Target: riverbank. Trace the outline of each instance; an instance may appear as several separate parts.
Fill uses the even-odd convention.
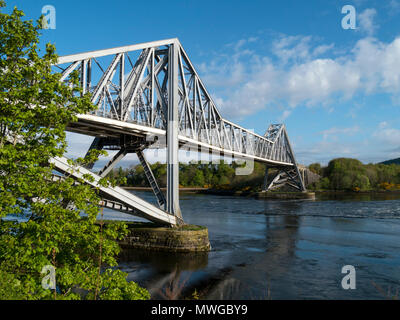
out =
[[[312,192],[323,194],[348,194],[393,194],[400,194],[400,190],[376,190],[358,191],[354,191],[336,190],[313,190]]]
[[[195,192],[204,193],[202,192],[210,193],[212,192],[216,194],[233,195],[248,195],[253,194],[258,192],[251,191],[229,190],[218,189],[199,187],[180,187],[179,190],[181,192]],[[336,190],[311,190],[310,188],[309,192],[318,193],[326,193],[349,194],[364,194],[383,193],[388,194],[392,193],[399,194],[400,190],[376,190],[358,191]],[[152,191],[152,187],[139,187],[125,186],[121,186],[124,190],[143,191]],[[269,191],[275,193],[293,193],[289,192]],[[161,190],[166,191],[166,187],[162,187]]]
[[[183,193],[210,194],[209,195],[233,196],[244,197],[251,197],[261,199],[315,199],[315,193],[313,192],[260,192],[246,191],[224,190],[204,188],[179,188],[179,191]],[[151,187],[123,187],[124,189],[134,191],[152,191]],[[167,188],[161,188],[164,192]]]
[[[195,187],[186,187],[182,188],[182,187],[178,189],[181,192],[196,192],[200,191],[207,190],[207,188]],[[122,186],[122,188],[126,190],[139,191],[152,191],[152,188],[150,187],[138,187]],[[166,191],[166,188],[162,186],[161,190]]]
[[[236,190],[225,190],[208,188],[194,187],[189,188],[185,187],[178,190],[182,193],[188,193],[203,194],[224,196],[245,197],[260,199],[310,199],[314,200],[318,197],[324,197],[328,196],[339,197],[373,197],[375,196],[382,197],[380,196],[395,197],[400,194],[400,190],[380,190],[358,191],[332,190],[309,190],[305,192],[270,191],[266,192],[244,191]],[[152,191],[151,187],[123,187],[124,189],[134,191]],[[166,191],[166,188],[161,188],[161,190]]]

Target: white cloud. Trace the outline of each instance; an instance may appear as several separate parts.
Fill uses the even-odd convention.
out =
[[[394,15],[398,13],[399,13],[400,9],[400,2],[397,0],[392,0],[388,2],[387,6],[389,10],[389,15]]]
[[[316,47],[313,51],[313,56],[318,56],[324,54],[334,48],[334,43],[327,45],[321,45]]]
[[[390,149],[395,148],[400,146],[400,129],[390,128],[386,122],[382,122],[381,124],[380,122],[378,129],[374,132],[373,137],[374,137],[380,142],[388,149]]]
[[[66,156],[70,158],[76,158],[85,156],[85,155],[91,144],[94,138],[90,136],[75,133],[69,132],[67,132],[66,137],[68,144]]]
[[[335,158],[341,157],[362,158],[361,150],[358,143],[337,141],[323,141],[325,140],[312,144],[305,145],[301,147],[295,147],[295,155],[298,162],[303,164],[308,165],[313,162],[319,162],[324,165],[325,165],[331,160]]]
[[[275,55],[279,57],[282,62],[285,63],[289,62],[290,60],[294,60],[294,61],[307,59],[310,55],[310,48],[312,37],[310,36],[286,36],[274,41],[272,45],[272,51]]]
[[[337,136],[340,135],[345,135],[349,136],[359,132],[360,130],[361,129],[357,126],[352,126],[354,127],[339,128],[335,127],[322,131],[321,134],[323,135],[323,139],[326,140],[337,140]]]
[[[320,56],[332,49],[334,45],[315,44],[316,40],[310,37],[296,37],[291,36],[282,38],[272,43],[272,54],[261,56],[248,50],[243,53],[233,51],[231,59],[226,59],[227,53],[217,56],[208,64],[202,64],[201,75],[205,83],[214,89],[213,96],[222,112],[232,118],[246,116],[263,109],[284,105],[294,108],[300,105],[328,105],[339,99],[349,100],[356,94],[389,93],[394,98],[398,97],[400,86],[400,37],[396,38],[391,42],[386,43],[370,37],[361,39],[345,54],[328,57]]]
[[[378,126],[379,129],[383,129],[387,127],[388,125],[389,124],[385,121],[381,122],[380,122]]]
[[[385,121],[376,125],[376,128],[371,130],[370,134],[364,134],[365,130],[363,130],[357,126],[340,128],[335,127],[319,132],[322,136],[322,140],[317,142],[312,142],[302,141],[301,145],[295,144],[296,153],[296,157],[299,162],[305,164],[309,164],[312,162],[319,162],[326,165],[331,159],[341,157],[347,157],[359,159],[365,163],[374,163],[386,160],[400,157],[400,130],[393,128]],[[365,137],[361,139],[351,140],[339,136],[350,136],[362,131]]]
[[[283,122],[285,120],[290,116],[291,112],[292,111],[286,110],[282,113],[282,114],[280,118],[279,117],[279,122]]]
[[[330,51],[334,47],[334,43],[328,44],[324,44],[313,47],[315,40],[312,36],[282,36],[278,39],[273,41],[272,46],[272,52],[275,56],[279,58],[280,62],[284,64],[291,62],[309,61],[311,59],[324,54]]]
[[[375,24],[374,19],[377,14],[376,10],[372,8],[368,8],[363,11],[359,14],[357,16],[358,30],[368,35],[368,36],[372,36],[375,32],[378,27],[379,26]]]

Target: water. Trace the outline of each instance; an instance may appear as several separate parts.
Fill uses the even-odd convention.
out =
[[[193,194],[181,194],[181,207],[186,223],[207,225],[212,249],[210,253],[196,254],[177,254],[154,252],[129,251],[121,257],[120,267],[129,274],[130,279],[149,289],[153,298],[190,298],[195,290],[201,299],[384,299],[388,292],[395,295],[400,286],[400,195],[349,196],[335,197],[326,195],[314,201],[306,200],[258,200],[250,198]],[[340,284],[344,275],[341,271],[344,265],[353,265],[356,270],[356,290],[344,290]],[[154,201],[152,193],[134,192],[143,198]],[[106,212],[106,217],[126,218],[125,215]]]

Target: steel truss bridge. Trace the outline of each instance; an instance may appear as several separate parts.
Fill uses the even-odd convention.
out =
[[[118,151],[108,164],[96,174],[90,171],[95,164],[86,167],[72,168],[65,157],[52,158],[51,162],[60,173],[68,173],[77,178],[82,178],[85,173],[90,173],[95,179],[88,183],[99,188],[102,199],[102,206],[144,218],[151,221],[171,226],[184,223],[179,205],[179,163],[178,154],[179,148],[217,154],[247,161],[257,161],[267,164],[264,187],[265,191],[288,185],[300,191],[306,190],[302,175],[296,162],[284,124],[271,124],[264,135],[257,134],[223,118],[180,42],[177,38],[60,57],[55,67],[61,74],[61,81],[67,81],[73,71],[79,71],[83,94],[90,92],[92,102],[98,107],[91,114],[80,114],[77,121],[68,125],[67,131],[93,136],[94,139],[88,150],[96,149],[114,150]],[[158,207],[149,203],[119,187],[101,187],[98,183],[101,177],[105,177],[120,160],[129,153],[136,153],[157,199]],[[143,149],[166,147],[167,153],[167,185],[166,196],[161,190],[143,153]],[[274,178],[268,181],[268,168],[274,168],[277,173]]]

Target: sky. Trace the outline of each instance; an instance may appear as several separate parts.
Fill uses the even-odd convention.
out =
[[[15,5],[24,11],[29,19],[38,19],[45,4],[56,8],[56,29],[43,31],[42,44],[49,42],[55,43],[59,56],[175,37],[178,37],[224,118],[225,118],[263,135],[270,123],[285,123],[298,162],[307,165],[316,161],[326,165],[332,158],[343,157],[357,158],[367,164],[400,157],[400,0],[313,0],[235,1],[181,0],[177,1],[89,0],[22,0],[7,1],[8,11]],[[91,138],[70,134],[68,138],[70,143],[69,153],[73,156],[80,155],[90,144]],[[344,29],[342,23],[347,13],[341,13],[344,5],[352,5],[355,10],[355,29]],[[150,161],[161,160],[163,152],[151,157]]]

